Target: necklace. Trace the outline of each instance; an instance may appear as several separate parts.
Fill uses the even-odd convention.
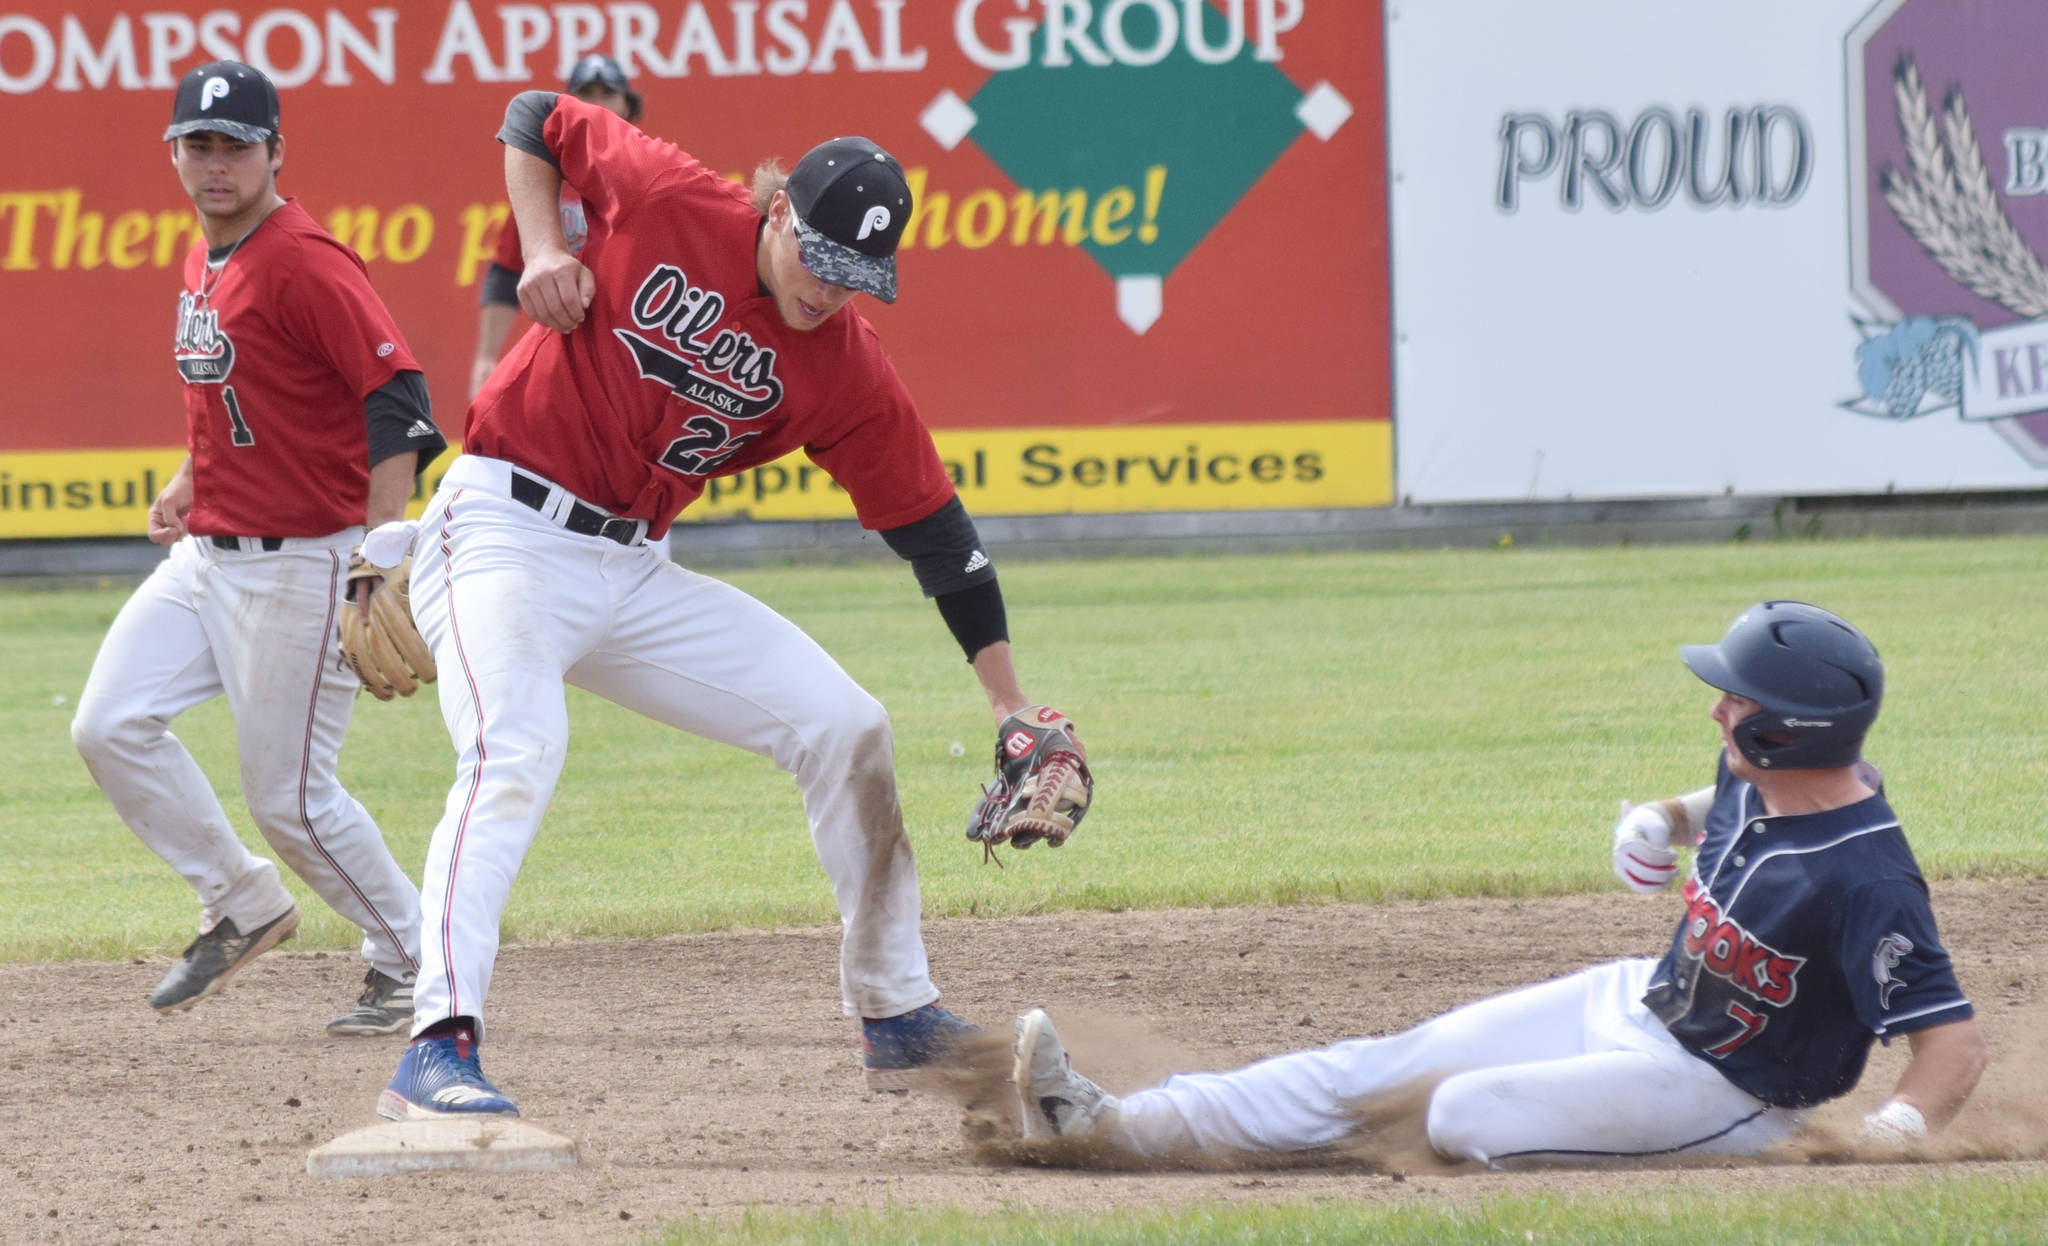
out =
[[[203,267],[195,297],[196,301],[202,304],[209,303],[210,295],[217,292],[229,261],[242,244],[257,230],[278,205],[274,205],[243,234],[237,238],[217,264],[209,260]]]

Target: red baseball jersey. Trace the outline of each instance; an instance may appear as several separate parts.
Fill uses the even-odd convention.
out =
[[[745,188],[717,174],[671,144],[651,138],[606,109],[561,96],[544,126],[543,140],[593,219],[581,261],[593,272],[596,294],[584,322],[567,335],[536,326],[522,337],[469,407],[464,449],[526,467],[615,514],[649,521],[649,537],[659,538],[712,477],[735,474],[800,448],[850,494],[858,519],[870,530],[894,527],[928,516],[953,497],[953,484],[873,328],[850,305],[810,332],[787,328],[756,275],[756,238],[762,219]]]
[[[175,361],[184,382],[194,495],[186,526],[198,535],[319,536],[364,523],[368,494],[368,455],[364,398],[399,372],[419,369],[356,253],[324,231],[293,198],[258,224],[217,269],[209,269],[203,240],[187,256],[175,337]]]

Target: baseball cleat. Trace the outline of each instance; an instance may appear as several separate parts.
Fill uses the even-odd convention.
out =
[[[979,1028],[963,1021],[933,1003],[892,1018],[862,1020],[863,1050],[863,1079],[870,1092],[903,1092],[912,1088],[917,1071],[942,1061],[964,1037],[980,1032]]]
[[[482,1076],[476,1042],[467,1031],[415,1039],[408,1047],[389,1086],[380,1095],[376,1113],[390,1120],[432,1119],[473,1114],[519,1115],[516,1105]]]
[[[413,1017],[413,982],[411,978],[395,979],[371,967],[366,976],[364,988],[351,1011],[329,1022],[326,1027],[327,1033],[336,1036],[375,1036],[395,1034],[409,1028]]]
[[[1120,1102],[1086,1077],[1072,1071],[1069,1058],[1046,1011],[1034,1009],[1017,1017],[1012,1078],[1019,1097],[1023,1136],[1027,1139],[1084,1136],[1117,1111]]]
[[[161,1013],[188,1009],[201,999],[219,993],[242,966],[293,935],[299,922],[299,913],[294,905],[278,917],[244,935],[232,920],[224,917],[202,933],[184,951],[180,959],[146,998],[149,1006]]]

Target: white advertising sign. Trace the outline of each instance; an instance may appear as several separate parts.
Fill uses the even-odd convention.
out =
[[[2048,166],[2048,86],[2032,51],[2048,44],[2048,6],[2032,0],[1730,0],[1707,7],[1584,0],[1564,6],[1436,0],[1390,7],[1387,23],[1397,493],[1412,503],[2048,487]]]

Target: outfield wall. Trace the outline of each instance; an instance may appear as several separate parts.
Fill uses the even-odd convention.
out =
[[[0,109],[10,140],[0,171],[0,288],[14,314],[0,345],[8,383],[0,400],[0,538],[139,534],[149,498],[178,462],[184,436],[169,334],[191,217],[159,140],[179,73],[220,55],[256,62],[280,83],[287,150],[280,186],[362,254],[427,373],[438,423],[457,437],[475,331],[476,283],[505,212],[497,124],[516,90],[554,86],[578,56],[595,50],[620,58],[645,98],[645,127],[734,176],[841,132],[871,134],[903,161],[919,202],[901,253],[902,299],[892,307],[863,299],[975,513],[997,515],[1383,506],[1393,498],[1388,388],[1382,29],[1379,0],[737,0],[536,4],[438,0],[392,7],[365,0],[294,6],[20,0],[0,11]],[[690,518],[815,519],[851,515],[844,495],[800,458],[718,486]],[[1302,280],[1303,240],[1341,298]]]
[[[284,186],[363,253],[427,370],[441,425],[459,436],[478,275],[504,211],[491,132],[511,92],[550,84],[583,51],[620,56],[647,99],[646,126],[735,175],[835,130],[870,132],[901,156],[921,197],[902,259],[905,298],[893,308],[867,303],[976,515],[1088,517],[1106,533],[1146,531],[1145,515],[1298,517],[1304,531],[1405,529],[1376,511],[1467,504],[1990,493],[2048,488],[2048,90],[2030,52],[2048,41],[2048,8],[2027,0],[1733,0],[1708,8],[1593,0],[1546,5],[1440,0],[1383,10],[1379,0],[704,0],[616,3],[124,7],[37,0],[0,13],[0,105],[19,157],[0,166],[0,286],[15,314],[0,342],[0,538],[128,536],[181,453],[176,381],[162,358],[190,216],[156,142],[178,72],[214,55],[253,59],[285,87]],[[689,518],[837,521],[851,512],[824,476],[796,457],[717,484]]]
[[[1417,502],[1902,492],[2042,487],[2048,452],[2048,297],[2040,255],[2048,242],[2048,89],[2037,51],[2048,44],[2048,8],[2033,0],[1727,0],[1708,6],[1577,0],[1565,5],[1432,0],[1402,5],[1387,21],[1399,495]]]

